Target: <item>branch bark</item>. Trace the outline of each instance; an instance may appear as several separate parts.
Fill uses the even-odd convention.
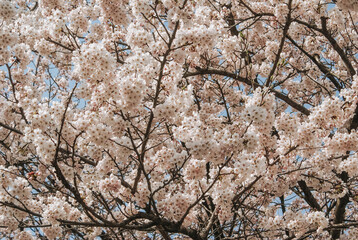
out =
[[[301,180],[302,181],[298,181],[298,185],[299,185],[304,194],[304,198],[305,200],[309,205],[309,206],[318,211],[320,211],[322,210],[320,206],[317,201],[312,194],[305,181]]]
[[[241,77],[236,74],[228,72],[223,70],[209,69],[196,68],[197,72],[188,72],[183,75],[184,78],[193,76],[202,75],[209,75],[209,74],[225,76],[236,80],[247,85],[252,86],[255,88],[261,87],[261,88],[265,87],[255,82],[253,82],[246,78]],[[271,93],[272,91],[276,97],[282,100],[295,109],[307,116],[310,114],[310,111],[306,108],[300,104],[291,99],[287,96],[279,92],[274,89],[270,89]]]

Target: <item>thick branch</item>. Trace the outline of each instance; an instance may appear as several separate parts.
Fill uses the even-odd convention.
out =
[[[225,71],[224,70],[208,69],[197,68],[197,72],[189,72],[185,73],[183,77],[189,77],[193,76],[202,75],[212,74],[224,76],[234,79],[238,81],[246,84],[250,86],[254,85],[254,89],[259,87],[264,88],[259,83],[253,82],[246,78],[241,77],[236,74]],[[306,115],[310,115],[310,111],[303,106],[291,99],[285,95],[273,89],[269,90],[274,93],[276,97],[282,100],[295,109]]]
[[[338,199],[337,201],[337,205],[335,209],[334,216],[335,216],[333,221],[336,225],[337,224],[343,223],[345,216],[345,212],[347,204],[350,202],[348,193],[346,193],[343,197]],[[348,128],[349,133],[353,130],[357,129],[358,125],[358,106],[356,106],[355,113],[349,127]],[[343,171],[342,173],[338,175],[342,180],[343,182],[347,183],[349,178],[347,171]],[[341,232],[341,230],[337,229],[339,230],[334,230],[331,232],[333,240],[334,239],[339,239]],[[343,161],[348,157],[345,157],[341,160]],[[348,156],[349,152],[347,152]]]
[[[275,60],[272,68],[267,78],[265,86],[267,86],[268,87],[271,83],[273,79],[273,76],[275,72],[279,62],[281,54],[282,53],[287,34],[291,23],[291,10],[292,0],[290,0],[288,4],[289,12],[287,16],[285,25],[283,31],[283,35],[281,39],[278,51],[276,55],[276,59]]]
[[[14,128],[0,122],[0,126],[9,130],[18,134],[23,135],[25,135],[19,130]]]
[[[353,67],[347,56],[344,52],[342,48],[340,47],[336,41],[329,32],[327,28],[327,18],[325,17],[321,17],[322,29],[320,32],[324,35],[331,44],[334,50],[338,53],[345,64],[349,71],[352,76],[356,74],[356,72]]]
[[[335,77],[327,67],[320,62],[313,56],[311,55],[300,46],[289,36],[287,36],[287,37],[294,46],[295,46],[311,60],[320,70],[323,74],[328,77],[328,78],[334,85],[338,90],[341,90],[342,88],[338,81],[337,81]]]
[[[316,211],[321,211],[321,208],[317,201],[312,194],[307,185],[305,181],[301,180],[302,181],[298,181],[298,185],[299,185],[304,194],[304,198],[305,200],[312,208],[318,210]]]
[[[316,25],[310,24],[301,20],[297,19],[294,20],[294,21],[307,27],[314,30],[319,32],[325,36],[327,40],[331,43],[331,45],[336,52],[338,53],[345,64],[349,71],[352,76],[356,74],[356,72],[354,69],[347,56],[344,52],[342,48],[340,47],[336,41],[329,32],[326,25],[326,20],[328,20],[324,17],[321,17],[322,27],[322,29],[317,27]]]

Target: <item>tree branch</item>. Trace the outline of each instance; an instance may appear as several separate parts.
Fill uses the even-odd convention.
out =
[[[196,68],[197,72],[186,72],[183,76],[184,78],[193,76],[202,75],[207,75],[211,74],[225,76],[236,80],[242,83],[244,83],[255,88],[261,87],[261,88],[265,87],[257,83],[251,81],[246,78],[241,77],[236,74],[228,72],[223,70],[209,69]],[[279,92],[274,89],[270,89],[271,93],[272,91],[276,97],[282,100],[295,109],[307,116],[310,114],[310,111],[303,106],[291,99],[285,95]]]

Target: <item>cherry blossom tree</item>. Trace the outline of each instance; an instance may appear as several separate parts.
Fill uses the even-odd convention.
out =
[[[358,61],[358,0],[71,0],[0,0],[0,239],[214,239],[358,239]]]

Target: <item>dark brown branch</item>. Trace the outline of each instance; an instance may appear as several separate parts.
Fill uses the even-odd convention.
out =
[[[51,39],[52,38],[47,38],[46,40],[54,44],[66,49],[67,50],[71,51],[72,52],[75,50],[62,44]]]
[[[253,181],[247,186],[239,193],[234,197],[232,201],[234,202],[232,203],[236,203],[244,193],[251,189],[255,184],[256,182],[262,178],[261,174],[260,176],[257,176],[254,181]]]
[[[223,89],[218,81],[215,81],[218,86],[218,88],[220,92],[223,102],[227,117],[227,123],[231,123],[231,119],[229,110],[228,105],[226,101],[225,95]]]
[[[289,36],[287,36],[287,39],[303,53],[318,67],[323,74],[325,74],[338,90],[340,91],[342,88],[338,81],[335,78],[335,77],[327,67],[320,62],[315,57],[311,55],[300,46]]]
[[[340,231],[342,230],[340,229],[346,229],[352,227],[356,227],[358,226],[358,222],[350,222],[352,223],[337,224],[333,224],[323,229],[323,230],[327,231],[328,230],[336,229]],[[307,231],[306,232],[302,237],[298,238],[297,239],[295,235],[291,236],[285,240],[291,240],[295,239],[300,240],[306,239],[309,235],[317,231],[317,229],[311,229]]]
[[[4,205],[5,206],[19,210],[23,212],[25,212],[29,214],[34,216],[41,217],[41,215],[32,211],[28,209],[26,209],[15,204],[10,202],[0,202],[0,204]]]
[[[10,67],[7,63],[6,65],[8,72],[8,77],[11,83],[13,94],[16,104],[17,103],[19,102],[16,96],[15,82],[13,80],[11,72],[11,68],[12,64]],[[21,115],[24,120],[27,125],[28,123],[28,122],[23,109],[22,107],[19,107]]]
[[[204,240],[200,236],[195,230],[188,228],[183,227],[168,220],[161,218],[149,213],[139,212],[132,216],[131,216],[119,223],[111,222],[104,223],[98,222],[81,222],[62,220],[57,220],[63,224],[75,226],[99,227],[114,228],[127,229],[144,231],[151,227],[156,226],[161,226],[166,231],[172,233],[178,233],[185,234],[193,239]],[[137,225],[135,224],[131,224],[132,222],[141,219],[149,220],[150,222]]]
[[[223,70],[209,69],[196,68],[197,72],[189,72],[185,73],[183,77],[188,77],[200,75],[204,75],[211,74],[225,76],[246,84],[250,86],[254,85],[254,88],[262,87],[263,88],[264,87],[255,82],[253,82],[246,78],[241,77],[236,74],[228,72]],[[310,115],[310,111],[303,106],[288,97],[280,92],[277,91],[273,89],[269,90],[274,93],[276,97],[282,100],[295,109],[302,113],[306,115]]]
[[[340,47],[336,41],[332,36],[327,28],[327,18],[325,17],[321,17],[322,30],[320,31],[327,39],[331,44],[331,45],[336,52],[338,53],[345,64],[349,71],[352,76],[356,74],[356,72],[354,68],[349,60],[347,56],[344,52],[342,48]]]
[[[233,154],[232,153],[230,157],[227,157],[226,161],[219,167],[218,172],[212,182],[207,188],[204,192],[202,192],[201,196],[194,201],[187,209],[178,222],[179,225],[183,225],[181,224],[185,221],[184,220],[191,210],[194,207],[205,197],[206,193],[210,191],[210,190],[215,184],[218,180],[221,173],[221,171],[232,158]]]
[[[61,121],[61,123],[59,131],[58,130],[57,144],[53,161],[52,162],[53,167],[54,165],[56,175],[61,182],[65,187],[67,189],[71,191],[74,196],[74,197],[78,202],[84,209],[86,214],[92,221],[97,222],[92,216],[92,215],[104,222],[107,223],[109,222],[96,213],[92,208],[88,207],[82,198],[80,194],[76,188],[70,185],[70,184],[65,177],[62,172],[58,164],[58,157],[60,149],[62,131],[64,126],[67,111],[72,97],[77,86],[77,84],[76,84],[71,93],[66,104],[66,105]]]
[[[340,197],[337,201],[337,204],[334,213],[334,217],[335,215],[333,222],[335,224],[340,224],[344,221],[345,215],[346,206],[349,202],[349,198],[348,194],[345,194],[341,199]],[[333,239],[339,239],[340,237],[341,231],[340,229],[336,229],[331,232],[332,238]]]
[[[0,122],[0,126],[9,130],[18,134],[23,135],[25,135],[19,130],[14,128]]]
[[[305,200],[309,205],[309,206],[318,211],[320,211],[322,210],[320,206],[317,201],[312,194],[305,181],[301,180],[299,182],[298,180],[298,185],[299,185],[304,194],[304,198]]]
[[[76,157],[77,157],[82,161],[93,166],[96,166],[97,164],[97,163],[89,159],[78,154],[74,153],[73,155]],[[73,154],[71,152],[66,150],[67,149],[59,148],[59,152],[69,155]]]
[[[338,53],[345,64],[349,71],[352,76],[356,74],[356,72],[353,67],[348,58],[342,49],[338,44],[336,41],[329,32],[326,25],[326,17],[321,17],[322,29],[318,28],[315,24],[310,24],[301,20],[297,19],[294,20],[294,21],[307,27],[314,30],[319,32],[325,36],[327,40],[331,43],[331,45],[336,52]]]
[[[229,26],[229,30],[232,36],[238,36],[239,34],[238,30],[237,30],[235,21],[233,13],[230,11],[228,15],[225,18],[225,19]],[[230,4],[231,5],[227,5],[225,6],[229,9],[231,9],[232,5]]]
[[[279,62],[281,54],[282,53],[287,34],[291,23],[291,13],[292,9],[291,8],[292,4],[292,0],[289,0],[288,6],[289,10],[286,21],[283,31],[283,35],[281,39],[278,51],[276,55],[276,59],[275,60],[272,68],[270,72],[266,81],[265,86],[267,86],[268,87],[271,83],[273,79],[273,76],[275,72]]]
[[[334,213],[334,218],[333,222],[336,224],[339,224],[344,222],[345,215],[346,209],[347,204],[350,202],[348,193],[346,193],[343,197],[338,199],[336,207]],[[350,132],[353,130],[357,129],[358,125],[358,106],[356,106],[353,118],[347,130]],[[342,173],[337,176],[344,182],[347,183],[349,179],[348,173],[344,170]],[[339,239],[341,232],[340,230],[335,230],[331,231],[332,239]],[[349,152],[350,151],[348,151],[346,156],[342,158],[342,162],[343,161],[348,158]]]

